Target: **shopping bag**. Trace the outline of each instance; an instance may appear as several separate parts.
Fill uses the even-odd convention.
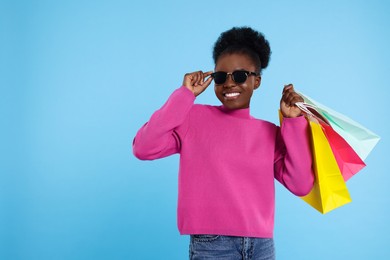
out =
[[[329,125],[322,122],[320,122],[323,131],[329,143],[336,160],[339,168],[344,179],[344,181],[347,181],[354,175],[366,166],[366,165],[363,161],[347,142]]]
[[[319,211],[324,214],[332,210],[351,202],[351,198],[344,180],[328,140],[325,135],[321,126],[314,118],[310,118],[309,121],[311,132],[311,145],[313,161],[313,166],[315,177],[314,186],[308,195],[301,197],[304,201]]]
[[[325,106],[311,98],[306,95],[299,93],[304,99],[304,102],[308,104],[313,105],[317,111],[321,114],[337,133],[343,137],[363,161],[364,161],[372,150],[376,145],[380,139],[380,137],[368,129],[344,115],[341,114]]]
[[[349,179],[367,165],[363,161],[355,151],[344,138],[339,135],[332,127],[327,119],[320,114],[315,106],[306,103],[298,102],[296,105],[307,115],[305,116],[313,117],[319,122],[326,137],[330,145],[340,170],[343,177],[345,181],[349,180]]]

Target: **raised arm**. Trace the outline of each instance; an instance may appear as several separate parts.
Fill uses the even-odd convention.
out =
[[[312,160],[309,140],[310,136],[309,133],[310,129],[306,120],[302,115],[301,117],[291,118],[286,118],[283,120],[281,128],[279,128],[276,139],[274,168],[275,178],[294,194],[298,196],[303,196],[309,193],[313,187],[314,179],[314,174],[312,168]]]
[[[207,78],[211,73],[195,72],[184,75],[183,86],[173,92],[164,105],[152,115],[150,119],[137,133],[133,141],[133,152],[136,157],[142,160],[151,160],[165,157],[180,151],[180,137],[177,130],[180,127],[184,129],[189,126],[186,120],[193,105],[195,98],[206,89],[211,82],[211,77]]]
[[[304,99],[295,92],[292,83],[284,87],[280,104],[280,109],[284,118],[281,126],[278,130],[276,139],[274,168],[275,172],[275,178],[294,194],[300,196],[308,194],[313,187],[314,179],[314,174],[312,168],[312,161],[310,145],[310,130],[306,119],[302,116],[299,108],[295,106],[295,103]]]

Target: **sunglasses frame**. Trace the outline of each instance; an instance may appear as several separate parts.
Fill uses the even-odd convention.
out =
[[[259,74],[255,72],[252,72],[244,70],[236,70],[230,73],[221,71],[217,71],[211,74],[211,75],[214,79],[214,82],[215,80],[215,74],[218,73],[225,73],[226,75],[225,80],[221,83],[217,83],[215,82],[215,84],[220,85],[225,83],[229,75],[231,75],[233,81],[238,84],[243,84],[247,80],[249,76],[253,75],[254,76],[259,76]],[[238,82],[234,79],[234,75],[233,74],[237,72],[244,72],[246,76],[245,80],[242,82]]]

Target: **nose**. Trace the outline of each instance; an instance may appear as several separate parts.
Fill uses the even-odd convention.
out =
[[[235,86],[235,82],[234,82],[232,73],[227,73],[226,82],[225,80],[224,87],[231,87]]]

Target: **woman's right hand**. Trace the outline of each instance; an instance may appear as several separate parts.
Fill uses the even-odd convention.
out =
[[[184,86],[192,92],[195,96],[195,97],[202,93],[210,84],[213,78],[211,77],[212,71],[207,72],[203,73],[202,71],[196,71],[198,72],[194,72],[185,74],[183,82],[183,86]]]

